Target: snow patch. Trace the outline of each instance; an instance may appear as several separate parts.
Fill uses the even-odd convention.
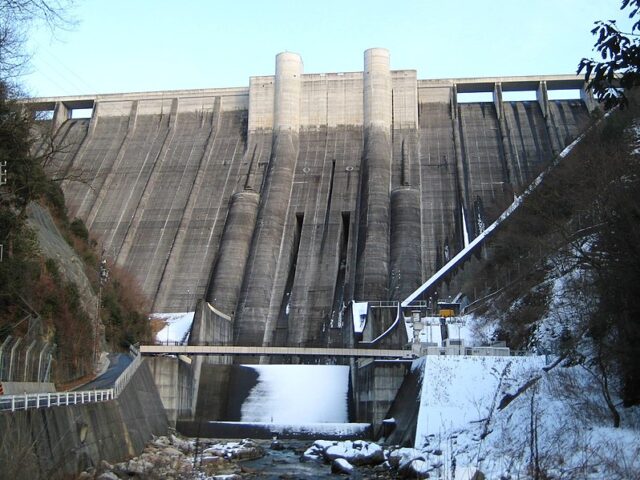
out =
[[[544,357],[433,356],[425,359],[423,380],[418,418],[415,444],[415,448],[423,448],[428,445],[431,437],[438,437],[448,432],[467,427],[471,423],[482,422],[487,419],[504,393],[524,382],[545,365]]]
[[[257,385],[253,387],[241,408],[241,421],[287,424],[333,423],[348,423],[349,366],[315,365],[245,365],[245,367],[255,370],[258,375]]]
[[[165,327],[156,334],[156,342],[161,343],[175,343],[186,344],[194,317],[195,312],[182,312],[178,313],[155,313],[151,315],[151,318],[160,320],[166,323]]]
[[[362,333],[365,327],[368,311],[368,302],[357,302],[353,301],[352,304],[352,314],[353,328],[355,333]]]

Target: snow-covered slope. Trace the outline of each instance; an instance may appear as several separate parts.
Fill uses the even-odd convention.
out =
[[[580,366],[566,367],[556,366],[548,372],[543,371],[544,357],[439,357],[423,358],[415,362],[413,368],[422,370],[423,380],[415,446],[427,457],[442,464],[439,470],[440,478],[452,478],[467,467],[479,468],[490,479],[536,478],[533,474],[536,468],[547,476],[538,478],[624,479],[637,478],[640,471],[640,438],[638,434],[639,410],[633,409],[624,410],[622,428],[613,428],[604,400],[591,374]]]

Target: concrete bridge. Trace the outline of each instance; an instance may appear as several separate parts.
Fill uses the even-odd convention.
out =
[[[290,347],[253,347],[231,346],[216,346],[170,345],[141,345],[140,352],[144,355],[208,355],[273,356],[327,357],[334,358],[340,357],[357,358],[398,359],[411,359],[416,358],[411,350],[367,349],[335,348],[312,348]]]

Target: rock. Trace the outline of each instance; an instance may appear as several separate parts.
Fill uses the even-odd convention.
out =
[[[165,436],[161,436],[156,438],[152,441],[153,446],[154,445],[160,447],[166,447],[171,445],[171,444],[170,440],[166,437]]]
[[[338,458],[332,461],[331,468],[331,472],[335,474],[345,474],[349,475],[354,472],[354,467],[346,459]]]
[[[300,458],[301,463],[302,462],[322,462],[324,461],[324,457],[320,455],[315,455],[303,454]]]
[[[284,445],[276,438],[274,438],[271,443],[270,448],[277,451],[284,450]]]
[[[119,477],[114,473],[110,471],[106,471],[97,477],[96,480],[119,480]]]
[[[386,472],[392,469],[392,467],[388,460],[374,467],[374,472],[379,472],[377,473]]]
[[[194,443],[179,438],[174,435],[171,435],[170,438],[171,444],[175,447],[183,452],[187,453],[192,451],[193,449],[194,451]]]
[[[198,461],[203,465],[221,465],[225,463],[226,462],[223,457],[215,456],[204,456]]]
[[[237,442],[232,442],[225,444],[216,444],[211,447],[204,450],[203,455],[222,457],[228,459],[247,460],[259,458],[265,455],[263,449],[254,442],[249,440],[244,440],[239,443]]]
[[[105,460],[101,460],[100,463],[100,467],[102,470],[109,471],[113,470],[114,466]]]
[[[131,459],[126,465],[125,469],[127,474],[131,476],[134,475],[142,475],[146,472],[151,470],[155,466],[151,462],[141,459]]]
[[[420,459],[424,460],[424,456],[422,452],[418,450],[411,448],[400,448],[390,452],[388,456],[388,460],[391,465],[396,468],[403,464],[415,459]]]
[[[329,447],[324,451],[325,460],[332,461],[338,458],[345,459],[354,465],[375,465],[385,461],[384,452],[378,444],[361,441],[345,441]]]
[[[399,474],[401,478],[420,479],[424,479],[429,478],[429,473],[432,469],[426,461],[422,459],[414,459],[401,464],[398,470],[398,474]]]
[[[237,474],[227,474],[223,475],[217,475],[210,477],[209,478],[213,480],[242,480],[241,476]]]
[[[162,451],[164,455],[175,456],[180,456],[184,455],[181,451],[175,448],[171,447],[167,447],[162,450]]]
[[[93,479],[93,475],[86,471],[83,471],[78,475],[77,480],[88,480]]]

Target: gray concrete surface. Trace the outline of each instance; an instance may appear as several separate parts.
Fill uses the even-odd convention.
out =
[[[157,312],[192,310],[200,298],[214,299],[232,322],[235,343],[249,345],[349,347],[353,340],[340,311],[351,300],[393,299],[427,278],[463,248],[465,229],[471,239],[496,217],[560,149],[584,129],[594,104],[580,100],[548,100],[549,90],[582,88],[581,79],[575,75],[557,76],[418,80],[414,70],[391,71],[392,58],[384,48],[366,51],[362,72],[303,74],[300,55],[287,53],[277,57],[275,76],[250,77],[248,88],[193,90],[37,99],[30,102],[39,109],[93,107],[91,120],[70,119],[59,109],[59,137],[72,146],[58,155],[60,168],[87,177],[89,184],[67,181],[63,185],[71,212],[80,216],[101,240],[107,254],[137,276]],[[260,197],[256,216],[230,211],[231,196],[250,190]],[[493,92],[493,102],[458,103],[459,93]],[[537,91],[535,101],[504,101],[503,93],[517,91]],[[410,186],[412,194],[397,193],[392,207],[391,192]]]
[[[10,478],[53,478],[74,477],[83,470],[99,464],[102,459],[112,463],[138,455],[152,436],[166,434],[168,424],[166,415],[147,365],[143,363],[117,400],[64,407],[33,409],[0,415],[0,429],[3,433],[0,442],[0,464],[5,475],[15,466],[15,475]]]

